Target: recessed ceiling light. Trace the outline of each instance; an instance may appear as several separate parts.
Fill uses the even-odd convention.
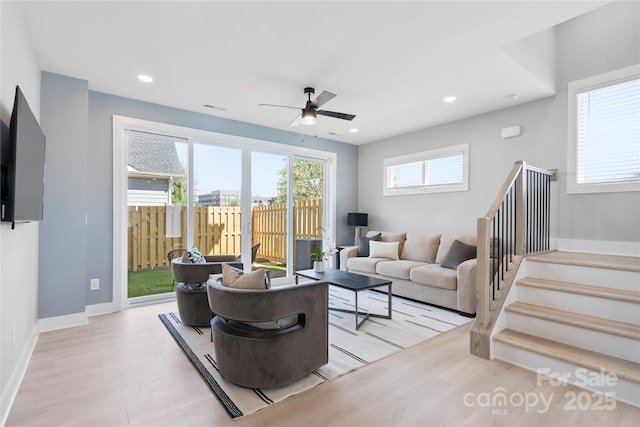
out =
[[[447,103],[451,103],[455,101],[456,101],[457,98],[454,96],[448,96],[443,99],[443,102]]]
[[[140,74],[139,76],[138,74],[138,79],[143,82],[148,83],[149,83],[153,82],[153,78],[151,76]]]
[[[351,133],[355,133],[359,132],[359,129],[357,128],[351,128],[350,131]]]

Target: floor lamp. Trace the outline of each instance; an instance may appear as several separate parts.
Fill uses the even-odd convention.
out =
[[[355,226],[355,235],[354,244],[358,246],[358,239],[361,234],[361,226],[368,226],[368,213],[348,213],[347,222],[348,226]]]

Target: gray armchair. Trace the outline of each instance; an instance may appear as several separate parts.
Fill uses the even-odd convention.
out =
[[[242,269],[244,265],[240,262],[236,262],[236,255],[205,255],[206,263],[200,263],[182,262],[182,258],[176,258],[171,261],[171,266],[174,279],[178,283],[195,284],[207,282],[210,274],[222,274],[222,264],[228,264],[234,267]]]
[[[213,314],[209,307],[206,288],[203,284],[207,282],[210,274],[221,274],[224,263],[238,268],[242,268],[243,264],[239,262],[234,262],[236,258],[235,255],[205,255],[206,263],[200,263],[182,262],[182,258],[176,258],[171,260],[171,266],[174,279],[178,284],[176,287],[176,299],[179,316],[184,324],[195,326],[209,326]]]
[[[210,309],[217,314],[210,322],[218,370],[225,379],[240,386],[255,388],[270,388],[283,386],[292,383],[328,363],[328,283],[322,282],[284,286],[262,290],[251,290],[225,287],[217,281],[209,281],[207,288]]]

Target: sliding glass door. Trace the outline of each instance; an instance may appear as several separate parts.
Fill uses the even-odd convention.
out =
[[[252,245],[259,245],[257,263],[253,266],[271,270],[272,277],[291,275],[297,270],[311,268],[311,251],[321,243],[323,224],[323,198],[324,164],[323,160],[256,152],[252,152],[251,162],[252,166]]]
[[[197,247],[203,255],[231,255],[240,256],[242,243],[241,207],[242,195],[241,191],[242,179],[242,150],[234,148],[223,147],[199,142],[192,144],[193,156],[193,179],[191,209],[193,245]]]
[[[183,250],[195,246],[205,255],[229,254],[242,261],[246,269],[268,268],[273,278],[292,276],[296,269],[311,268],[311,252],[333,229],[333,185],[328,172],[334,170],[335,155],[319,151],[126,118],[118,118],[114,123],[114,160],[122,163],[114,171],[114,207],[119,206],[120,214],[114,216],[114,236],[122,236],[114,239],[114,279],[124,278],[126,282],[114,298],[122,301],[124,306],[172,296],[175,288],[170,268],[169,253],[174,257],[180,256]]]
[[[127,298],[138,298],[173,292],[173,281],[167,254],[173,249],[186,247],[187,241],[187,218],[185,213],[188,183],[186,172],[188,168],[187,151],[188,147],[186,139],[135,131],[126,131],[127,153],[127,280],[126,294]]]
[[[293,214],[292,222],[294,257],[293,271],[313,268],[311,253],[315,248],[323,246],[323,190],[324,162],[316,159],[292,157],[291,175],[293,202],[292,206]]]
[[[272,278],[287,276],[287,247],[288,197],[287,181],[289,160],[287,155],[252,151],[251,156],[251,189],[252,195],[251,206],[252,244],[257,250],[253,268],[262,268],[270,270]]]

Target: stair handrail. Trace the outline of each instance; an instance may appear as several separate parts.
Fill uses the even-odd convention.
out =
[[[476,320],[473,327],[475,331],[484,330],[483,336],[488,336],[487,332],[491,327],[497,316],[492,310],[500,311],[501,304],[495,304],[504,297],[505,291],[501,286],[524,255],[548,251],[550,244],[550,183],[553,179],[555,173],[538,167],[527,165],[525,161],[517,161],[487,212],[486,215],[477,219]],[[475,347],[489,348],[488,344]]]

